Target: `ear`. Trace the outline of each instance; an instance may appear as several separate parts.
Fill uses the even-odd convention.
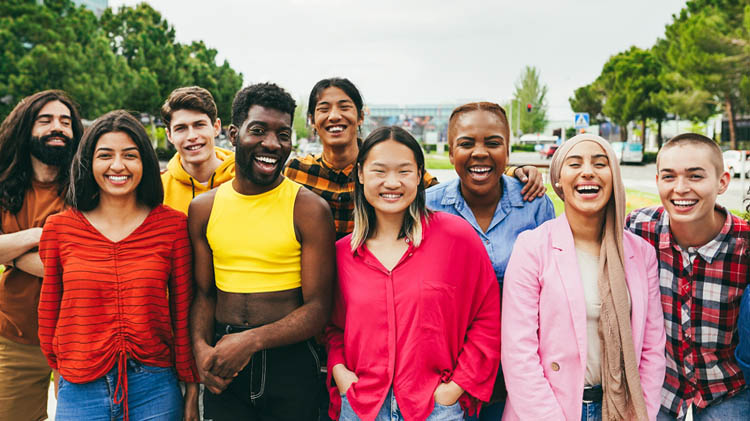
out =
[[[360,183],[360,184],[364,184],[364,180],[362,167],[359,165],[357,165],[357,176]]]
[[[231,144],[236,148],[237,146],[237,141],[239,134],[239,128],[233,124],[229,126],[229,128],[228,132]]]
[[[221,122],[220,118],[217,117],[214,123],[214,133],[215,131],[214,137],[218,136],[220,134],[221,130]]]
[[[730,174],[726,171],[724,171],[719,177],[719,187],[718,194],[722,194],[725,193],[728,188],[731,178]]]
[[[174,145],[174,141],[171,138],[171,131],[169,127],[167,126],[165,129],[165,133],[168,141],[173,145]]]
[[[454,154],[453,143],[455,142],[451,142],[449,139],[448,143],[449,149],[449,160],[451,164],[455,166],[453,152]]]
[[[360,125],[364,122],[364,110],[361,110],[358,116],[357,124]]]

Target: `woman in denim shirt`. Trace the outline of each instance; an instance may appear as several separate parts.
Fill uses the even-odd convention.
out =
[[[474,102],[457,107],[451,114],[448,128],[449,158],[460,178],[433,187],[427,190],[427,206],[431,209],[458,215],[469,222],[482,240],[490,258],[502,292],[502,284],[505,271],[516,237],[523,231],[535,228],[544,222],[555,217],[554,209],[550,200],[546,195],[530,202],[523,201],[522,189],[523,184],[516,179],[503,175],[509,157],[510,139],[509,125],[504,109],[496,104],[488,102]],[[481,414],[473,420],[501,420],[506,394],[502,375],[499,371],[490,404],[481,410]]]

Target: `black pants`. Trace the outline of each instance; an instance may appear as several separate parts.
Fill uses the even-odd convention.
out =
[[[283,421],[288,420],[317,421],[319,404],[319,379],[320,362],[312,340],[281,347],[256,352],[247,365],[221,394],[217,395],[206,389],[203,397],[204,411],[204,421],[244,420],[251,421]],[[223,335],[239,332],[248,328],[216,323],[214,345]]]

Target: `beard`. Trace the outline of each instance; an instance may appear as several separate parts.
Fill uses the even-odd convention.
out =
[[[236,163],[235,168],[243,177],[249,180],[253,183],[260,186],[267,186],[273,184],[278,178],[284,166],[283,164],[278,165],[271,176],[264,176],[256,173],[253,169],[253,160],[252,155],[244,154],[236,154],[235,159]]]
[[[58,167],[68,165],[72,157],[73,151],[73,139],[62,133],[54,132],[41,137],[31,136],[30,143],[30,151],[31,155],[38,159],[44,164]],[[58,137],[64,139],[65,146],[52,146],[47,144],[48,139]]]

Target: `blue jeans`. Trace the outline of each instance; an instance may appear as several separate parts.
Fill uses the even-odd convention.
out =
[[[466,419],[468,421],[501,421],[506,401],[500,401],[492,404],[483,404],[481,409],[479,413],[471,416],[467,416]]]
[[[602,402],[593,402],[589,403],[582,403],[582,412],[581,421],[602,421]]]
[[[132,359],[127,359],[128,398],[128,411],[130,420],[182,421],[183,399],[178,384],[174,369],[170,367],[154,367],[144,365]],[[105,375],[91,382],[79,384],[67,381],[60,375],[56,414],[56,421],[99,421],[122,420],[124,413],[123,403],[115,404],[114,400],[118,379],[118,370],[116,365]]]
[[[445,406],[435,403],[433,411],[425,421],[461,421],[464,419],[463,414],[463,410],[458,402],[450,406]],[[385,400],[376,417],[375,421],[405,421],[396,401],[392,388],[391,387]],[[339,421],[357,421],[360,419],[352,409],[345,396],[342,396],[342,403]]]
[[[750,390],[746,389],[741,393],[730,398],[709,406],[703,409],[698,410],[693,406],[693,421],[744,421],[750,419]],[[677,419],[662,408],[658,414],[657,421],[671,421]]]

